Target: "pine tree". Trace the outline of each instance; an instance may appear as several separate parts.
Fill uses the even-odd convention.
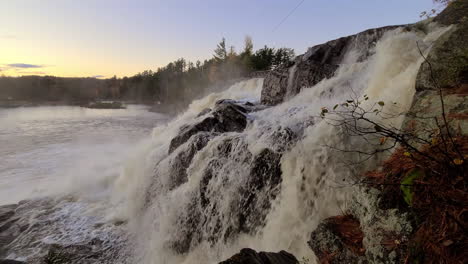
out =
[[[222,61],[226,60],[227,56],[226,42],[224,36],[221,41],[217,46],[217,47],[214,52],[214,58],[218,61]]]

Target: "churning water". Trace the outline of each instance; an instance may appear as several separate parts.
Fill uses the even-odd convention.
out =
[[[398,29],[387,32],[371,51],[372,55],[362,62],[357,59],[367,50],[360,50],[358,45],[348,52],[334,76],[315,85],[280,105],[248,114],[249,124],[243,132],[215,135],[203,149],[196,153],[187,170],[187,180],[174,188],[171,167],[178,155],[177,151],[168,155],[169,139],[176,136],[181,126],[201,120],[197,115],[203,108],[212,107],[217,99],[228,99],[258,101],[262,84],[262,79],[253,79],[236,84],[226,91],[195,101],[186,112],[167,125],[154,130],[151,142],[131,163],[117,183],[114,201],[122,210],[118,216],[129,220],[129,231],[136,236],[135,254],[139,263],[211,263],[227,258],[244,247],[270,251],[288,250],[300,258],[304,256],[312,259],[313,254],[306,244],[310,233],[323,218],[337,214],[346,209],[346,201],[351,188],[336,188],[344,179],[352,177],[350,169],[343,165],[343,160],[349,158],[344,153],[334,152],[328,146],[340,148],[365,146],[361,141],[350,138],[317,117],[321,107],[332,108],[335,104],[366,94],[371,98],[365,108],[378,101],[397,102],[392,108],[395,114],[409,110],[412,100],[416,75],[422,61],[416,42],[425,53],[429,50],[431,43],[443,33],[444,29],[432,28],[429,34]],[[242,192],[250,182],[249,178],[255,159],[266,147],[281,154],[282,183],[258,190],[255,196],[255,213],[260,224],[243,232],[239,219],[245,216],[242,210],[251,210],[243,202]],[[297,139],[278,138],[278,131],[291,130]],[[382,120],[396,127],[401,126],[402,118]],[[189,143],[185,143],[178,151],[185,151]],[[225,144],[229,145],[228,153],[222,151]]]

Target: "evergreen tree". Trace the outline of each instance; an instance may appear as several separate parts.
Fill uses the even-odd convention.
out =
[[[214,58],[218,61],[222,61],[226,60],[227,56],[226,42],[224,36],[221,41],[217,46],[217,47],[214,52]]]

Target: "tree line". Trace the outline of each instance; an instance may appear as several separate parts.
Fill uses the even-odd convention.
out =
[[[228,46],[224,38],[218,43],[211,58],[203,61],[190,62],[182,58],[178,59],[155,71],[147,70],[130,77],[104,79],[88,78],[64,78],[47,76],[0,77],[0,100],[61,101],[74,102],[101,99],[126,100],[141,103],[157,103],[182,107],[199,96],[214,90],[218,87],[237,79],[247,77],[253,72],[271,70],[285,63],[289,63],[294,57],[294,50],[287,48],[273,48],[265,46],[255,51],[251,37],[246,37],[241,51],[237,52],[234,46]]]

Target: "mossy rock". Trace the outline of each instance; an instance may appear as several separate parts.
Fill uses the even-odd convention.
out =
[[[447,8],[442,11],[435,19],[436,22],[443,25],[459,24],[460,23],[467,17],[468,13],[468,0],[457,0],[449,4]]]
[[[425,62],[422,64],[418,73],[416,81],[416,90],[419,91],[436,89],[437,85],[443,88],[453,88],[468,81],[468,22],[464,22],[463,24],[455,25],[448,31],[441,36],[435,43],[427,58],[432,67],[432,73],[436,82],[435,84],[432,78],[429,64]]]
[[[462,84],[468,83],[468,19],[466,10],[468,5],[466,0],[460,0],[453,3],[437,17],[433,20],[442,25],[447,25],[453,23],[452,28],[442,35],[435,43],[427,57],[432,67],[432,73],[428,63],[424,62],[421,66],[416,79],[416,90],[420,91],[437,89],[438,86],[445,88],[452,88]],[[436,84],[433,80],[431,74],[433,74]]]

